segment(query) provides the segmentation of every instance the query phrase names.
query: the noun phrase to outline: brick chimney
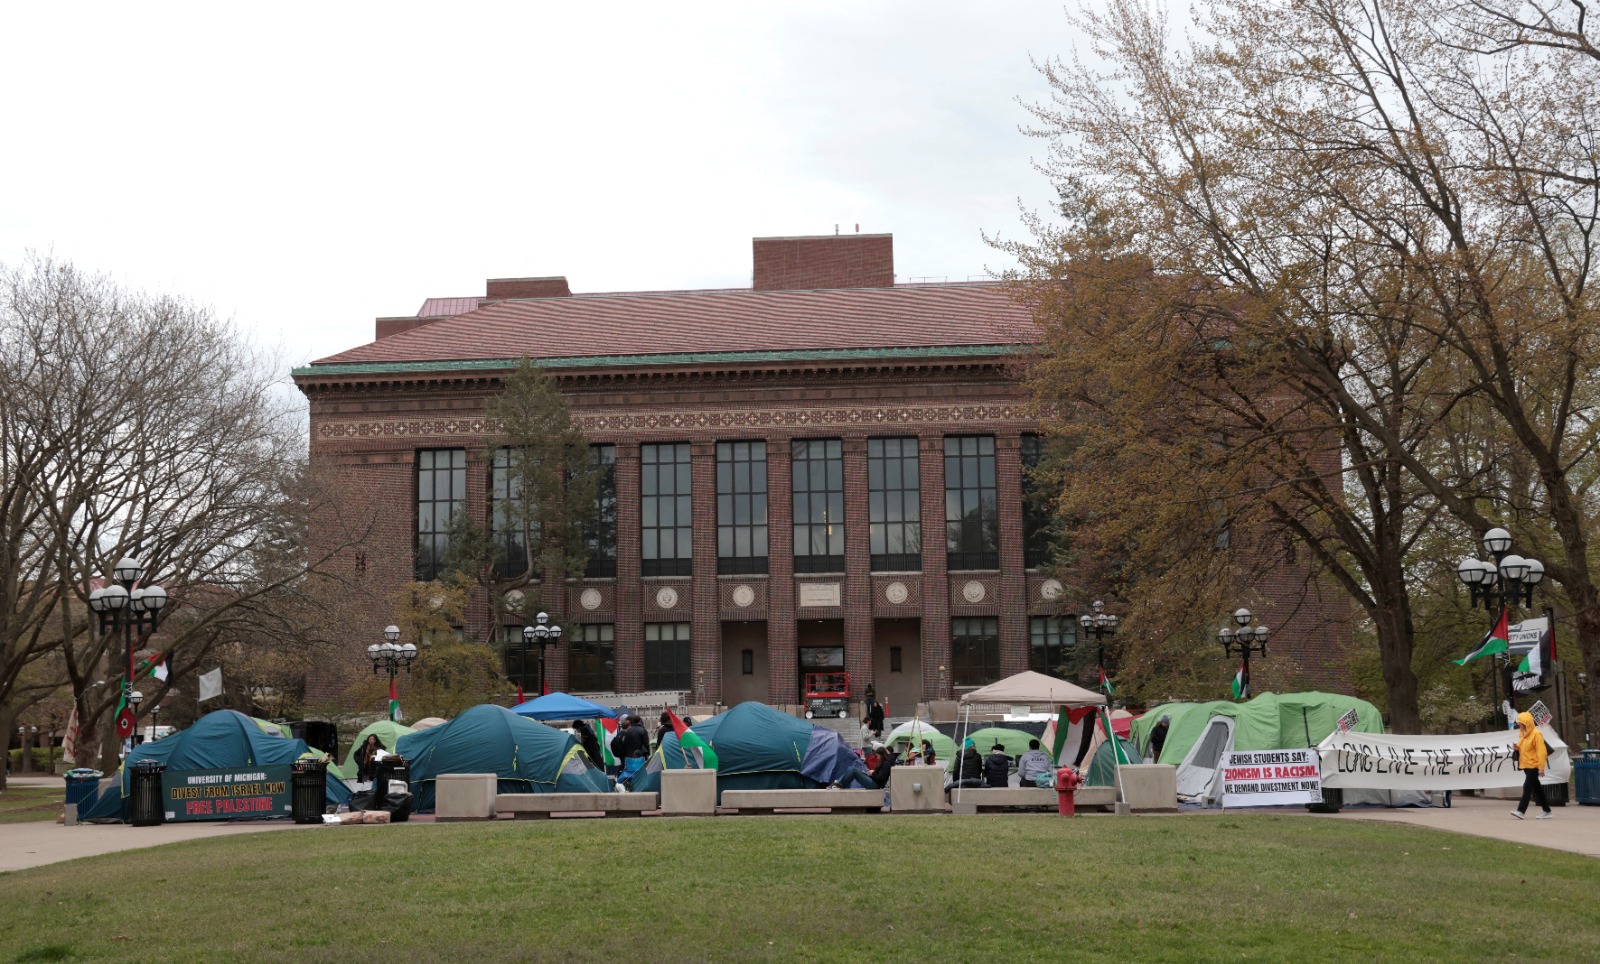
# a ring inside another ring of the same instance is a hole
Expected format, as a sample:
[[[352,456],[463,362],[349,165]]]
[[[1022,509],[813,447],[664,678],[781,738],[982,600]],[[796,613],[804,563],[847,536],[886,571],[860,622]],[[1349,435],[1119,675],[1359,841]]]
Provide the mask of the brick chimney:
[[[486,295],[489,300],[566,297],[572,295],[565,276],[546,277],[490,279],[486,280]]]
[[[850,234],[844,235],[753,239],[753,290],[779,290],[878,287],[893,287],[894,281],[892,234]]]

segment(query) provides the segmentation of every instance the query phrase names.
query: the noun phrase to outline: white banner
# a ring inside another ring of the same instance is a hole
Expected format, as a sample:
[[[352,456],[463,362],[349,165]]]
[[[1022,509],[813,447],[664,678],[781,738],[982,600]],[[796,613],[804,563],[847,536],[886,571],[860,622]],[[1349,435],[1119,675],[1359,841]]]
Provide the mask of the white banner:
[[[1322,802],[1317,749],[1305,748],[1258,751],[1239,751],[1224,753],[1220,762],[1223,787],[1223,808],[1261,806],[1300,805]]]
[[[1425,736],[1350,732],[1330,734],[1319,746],[1323,787],[1401,790],[1455,790],[1521,786],[1524,780],[1512,754],[1518,737],[1515,729],[1476,734]],[[1547,743],[1548,757],[1544,783],[1564,783],[1571,772],[1567,746],[1550,726],[1539,728]]]
[[[203,702],[221,696],[223,692],[222,685],[222,672],[220,667],[199,676],[199,694],[197,702]]]
[[[1513,688],[1518,692],[1527,692],[1542,688],[1544,681],[1543,655],[1546,647],[1541,645],[1549,630],[1548,619],[1543,617],[1524,621],[1508,628],[1509,649],[1507,656],[1513,671]],[[1520,672],[1520,666],[1525,655],[1530,665],[1527,673]]]

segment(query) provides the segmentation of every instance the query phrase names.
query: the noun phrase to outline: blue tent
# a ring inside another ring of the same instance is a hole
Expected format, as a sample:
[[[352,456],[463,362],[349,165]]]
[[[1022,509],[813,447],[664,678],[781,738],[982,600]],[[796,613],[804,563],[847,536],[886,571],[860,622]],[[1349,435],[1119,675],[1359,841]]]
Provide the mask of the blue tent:
[[[505,707],[487,704],[471,708],[444,724],[400,737],[396,751],[408,761],[414,812],[431,812],[434,807],[434,783],[437,775],[461,773],[497,773],[500,793],[609,792],[609,780],[582,751],[573,735],[518,715]]]
[[[718,793],[732,789],[799,789],[823,787],[833,783],[871,786],[862,762],[837,734],[757,702],[747,702],[695,724],[691,729],[711,746],[718,756]],[[671,732],[632,783],[635,791],[659,792],[661,770],[685,768],[688,762]]]
[[[128,817],[127,797],[131,791],[130,766],[144,760],[159,761],[172,770],[202,770],[291,764],[308,753],[320,756],[320,751],[311,751],[304,741],[266,732],[251,718],[234,710],[207,713],[186,730],[135,747],[119,770],[121,793],[101,793],[87,814],[81,815],[84,820],[126,821]],[[326,799],[328,804],[340,804],[349,800],[350,792],[330,765],[326,778]]]
[[[536,720],[567,720],[605,718],[616,718],[617,714],[614,710],[562,692],[553,692],[522,703],[512,708],[513,713]]]

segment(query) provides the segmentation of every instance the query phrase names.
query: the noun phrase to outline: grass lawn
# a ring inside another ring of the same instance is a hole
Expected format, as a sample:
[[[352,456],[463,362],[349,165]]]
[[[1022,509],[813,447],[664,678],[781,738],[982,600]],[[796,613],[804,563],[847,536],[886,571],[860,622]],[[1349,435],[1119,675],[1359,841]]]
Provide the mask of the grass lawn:
[[[54,821],[62,812],[65,794],[64,786],[19,786],[11,783],[6,790],[0,793],[0,825],[36,821]]]
[[[316,827],[190,842],[75,861],[0,876],[0,961],[65,959],[370,961],[587,960],[614,962],[685,960],[1011,960],[1081,958],[1119,961],[1245,959],[1593,959],[1600,942],[1600,862],[1570,854],[1395,825],[1263,815],[1115,819],[996,814],[979,818],[874,816],[542,821],[376,827]]]

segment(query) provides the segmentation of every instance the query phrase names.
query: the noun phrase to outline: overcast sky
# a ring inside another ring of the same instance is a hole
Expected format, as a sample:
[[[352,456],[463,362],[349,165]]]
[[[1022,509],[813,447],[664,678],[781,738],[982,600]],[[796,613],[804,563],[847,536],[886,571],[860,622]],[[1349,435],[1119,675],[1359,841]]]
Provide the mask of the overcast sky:
[[[0,89],[6,90],[7,145],[0,153],[0,260],[15,261],[31,247],[146,289],[180,293],[212,306],[298,365],[371,340],[375,316],[414,314],[425,297],[482,294],[484,278],[565,274],[575,292],[748,286],[751,237],[853,231],[894,233],[898,280],[975,277],[1006,264],[980,235],[1019,233],[1018,204],[1045,206],[1052,192],[1031,164],[1045,145],[1018,132],[1027,117],[1016,99],[1041,100],[1045,87],[1028,58],[1070,54],[1073,36],[1059,4],[1034,2],[771,2],[648,4],[229,4],[9,3],[0,14]]]

